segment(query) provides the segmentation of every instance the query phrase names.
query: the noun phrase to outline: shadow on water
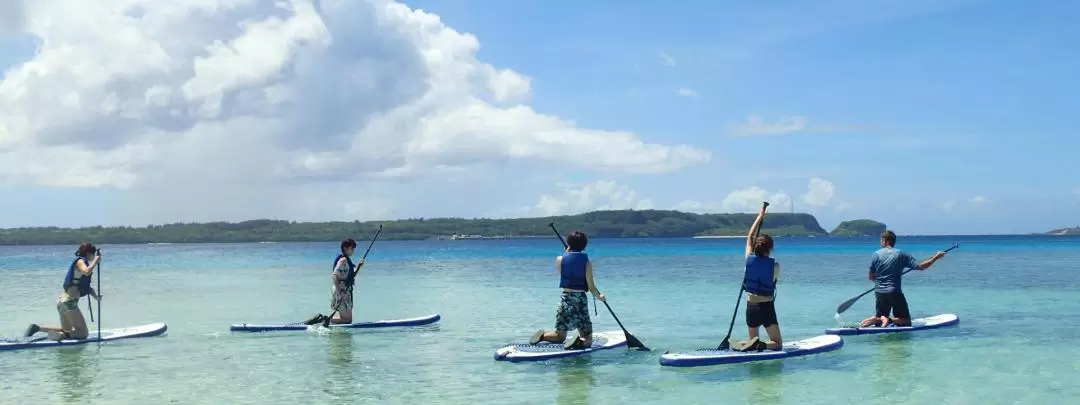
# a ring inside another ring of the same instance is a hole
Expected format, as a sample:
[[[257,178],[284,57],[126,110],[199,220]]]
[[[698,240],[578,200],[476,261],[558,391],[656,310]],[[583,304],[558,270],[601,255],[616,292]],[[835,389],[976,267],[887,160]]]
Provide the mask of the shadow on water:
[[[353,369],[353,333],[329,333],[328,363],[329,367],[327,382],[327,392],[336,399],[346,402],[354,398],[356,381]]]
[[[690,379],[697,382],[729,382],[750,380],[757,381],[763,381],[762,389],[766,389],[779,383],[783,375],[809,371],[830,371],[852,373],[858,362],[865,361],[864,357],[851,353],[844,353],[842,348],[835,351],[807,356],[754,362],[686,368],[676,367],[662,367],[675,372],[683,373]]]
[[[64,403],[79,404],[88,403],[88,395],[94,379],[94,371],[88,368],[91,361],[84,356],[87,344],[59,348],[56,352],[54,367],[55,379],[61,387],[59,395]]]
[[[592,367],[592,359],[585,357],[579,357],[556,363],[557,388],[556,397],[556,403],[560,405],[567,405],[588,404],[590,400],[590,392],[596,381]]]

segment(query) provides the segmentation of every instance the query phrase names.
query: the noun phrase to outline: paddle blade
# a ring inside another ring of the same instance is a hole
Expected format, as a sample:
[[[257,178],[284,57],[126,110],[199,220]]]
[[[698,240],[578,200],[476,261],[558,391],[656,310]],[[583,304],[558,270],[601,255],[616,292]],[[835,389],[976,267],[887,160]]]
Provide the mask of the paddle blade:
[[[717,348],[719,350],[726,350],[730,349],[730,344],[729,337],[726,337],[720,344]]]
[[[634,336],[626,333],[627,341],[627,346],[633,348],[637,348],[643,351],[652,351],[647,347],[638,339]]]
[[[838,315],[844,312],[850,308],[858,299],[862,297],[862,295],[855,297],[846,301],[837,307],[836,314]]]

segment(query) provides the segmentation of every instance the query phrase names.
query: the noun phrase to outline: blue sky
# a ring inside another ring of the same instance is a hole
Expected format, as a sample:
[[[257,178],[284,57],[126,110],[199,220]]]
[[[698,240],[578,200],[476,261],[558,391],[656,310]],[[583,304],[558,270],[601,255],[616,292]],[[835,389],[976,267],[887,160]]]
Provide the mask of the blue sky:
[[[438,15],[449,28],[475,35],[480,44],[476,59],[500,69],[508,68],[532,79],[527,103],[538,113],[556,116],[583,128],[631,132],[647,143],[690,146],[711,152],[708,162],[662,173],[648,174],[551,168],[505,168],[537,186],[511,185],[495,199],[500,206],[483,206],[457,199],[444,205],[415,203],[392,211],[397,216],[482,216],[533,203],[556,182],[613,181],[650,200],[655,208],[671,208],[686,200],[720,201],[734,191],[754,187],[795,196],[805,193],[810,178],[822,178],[835,185],[835,198],[828,206],[806,207],[796,196],[795,211],[814,213],[827,229],[847,218],[878,218],[902,233],[1024,233],[1080,224],[1080,176],[1076,176],[1076,94],[1080,94],[1080,52],[1075,51],[1080,35],[1075,20],[1080,4],[1061,2],[885,1],[753,2],[659,2],[476,1],[405,1],[411,7]],[[162,215],[129,217],[132,191],[100,187],[53,187],[14,181],[0,187],[5,214],[0,226],[171,223]],[[0,65],[10,70],[33,56],[25,37],[0,40]],[[305,220],[305,215],[275,210],[276,217]],[[761,123],[758,131],[738,131],[754,119]],[[240,211],[218,219],[246,220]],[[68,208],[77,200],[85,216]]]

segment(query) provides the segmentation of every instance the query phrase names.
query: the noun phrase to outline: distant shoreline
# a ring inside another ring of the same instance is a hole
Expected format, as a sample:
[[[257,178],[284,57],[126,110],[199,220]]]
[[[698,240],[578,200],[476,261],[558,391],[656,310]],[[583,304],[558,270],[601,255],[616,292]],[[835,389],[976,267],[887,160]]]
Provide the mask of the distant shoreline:
[[[0,229],[0,246],[55,245],[76,245],[83,242],[102,244],[262,243],[339,241],[347,237],[364,241],[381,228],[380,240],[489,240],[551,238],[553,224],[564,236],[569,232],[580,231],[592,238],[658,238],[743,239],[757,215],[749,213],[703,214],[669,210],[603,210],[571,215],[524,218],[415,218],[384,221],[368,221],[304,222],[264,219],[233,222],[180,223],[134,227],[130,226],[65,228],[55,227],[29,227]],[[761,231],[778,238],[852,237],[877,236],[886,228],[885,224],[868,219],[858,219],[841,222],[831,233],[822,228],[813,215],[802,213],[778,213],[770,214]],[[1070,235],[1069,229],[1055,234]]]

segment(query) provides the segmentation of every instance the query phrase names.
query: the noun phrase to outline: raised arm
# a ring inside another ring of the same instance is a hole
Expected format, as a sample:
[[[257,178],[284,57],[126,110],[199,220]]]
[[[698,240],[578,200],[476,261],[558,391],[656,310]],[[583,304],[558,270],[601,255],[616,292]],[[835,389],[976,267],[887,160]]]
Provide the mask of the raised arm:
[[[927,269],[933,265],[937,260],[946,255],[946,253],[942,251],[938,251],[935,255],[923,261],[916,264],[916,259],[912,256],[909,255],[909,259],[912,264],[915,264],[913,268],[920,271]]]
[[[763,206],[758,214],[749,231],[746,242],[745,255],[749,256],[753,251],[754,242],[755,236],[758,232],[760,228],[762,222],[765,215],[765,206],[763,203]]]

